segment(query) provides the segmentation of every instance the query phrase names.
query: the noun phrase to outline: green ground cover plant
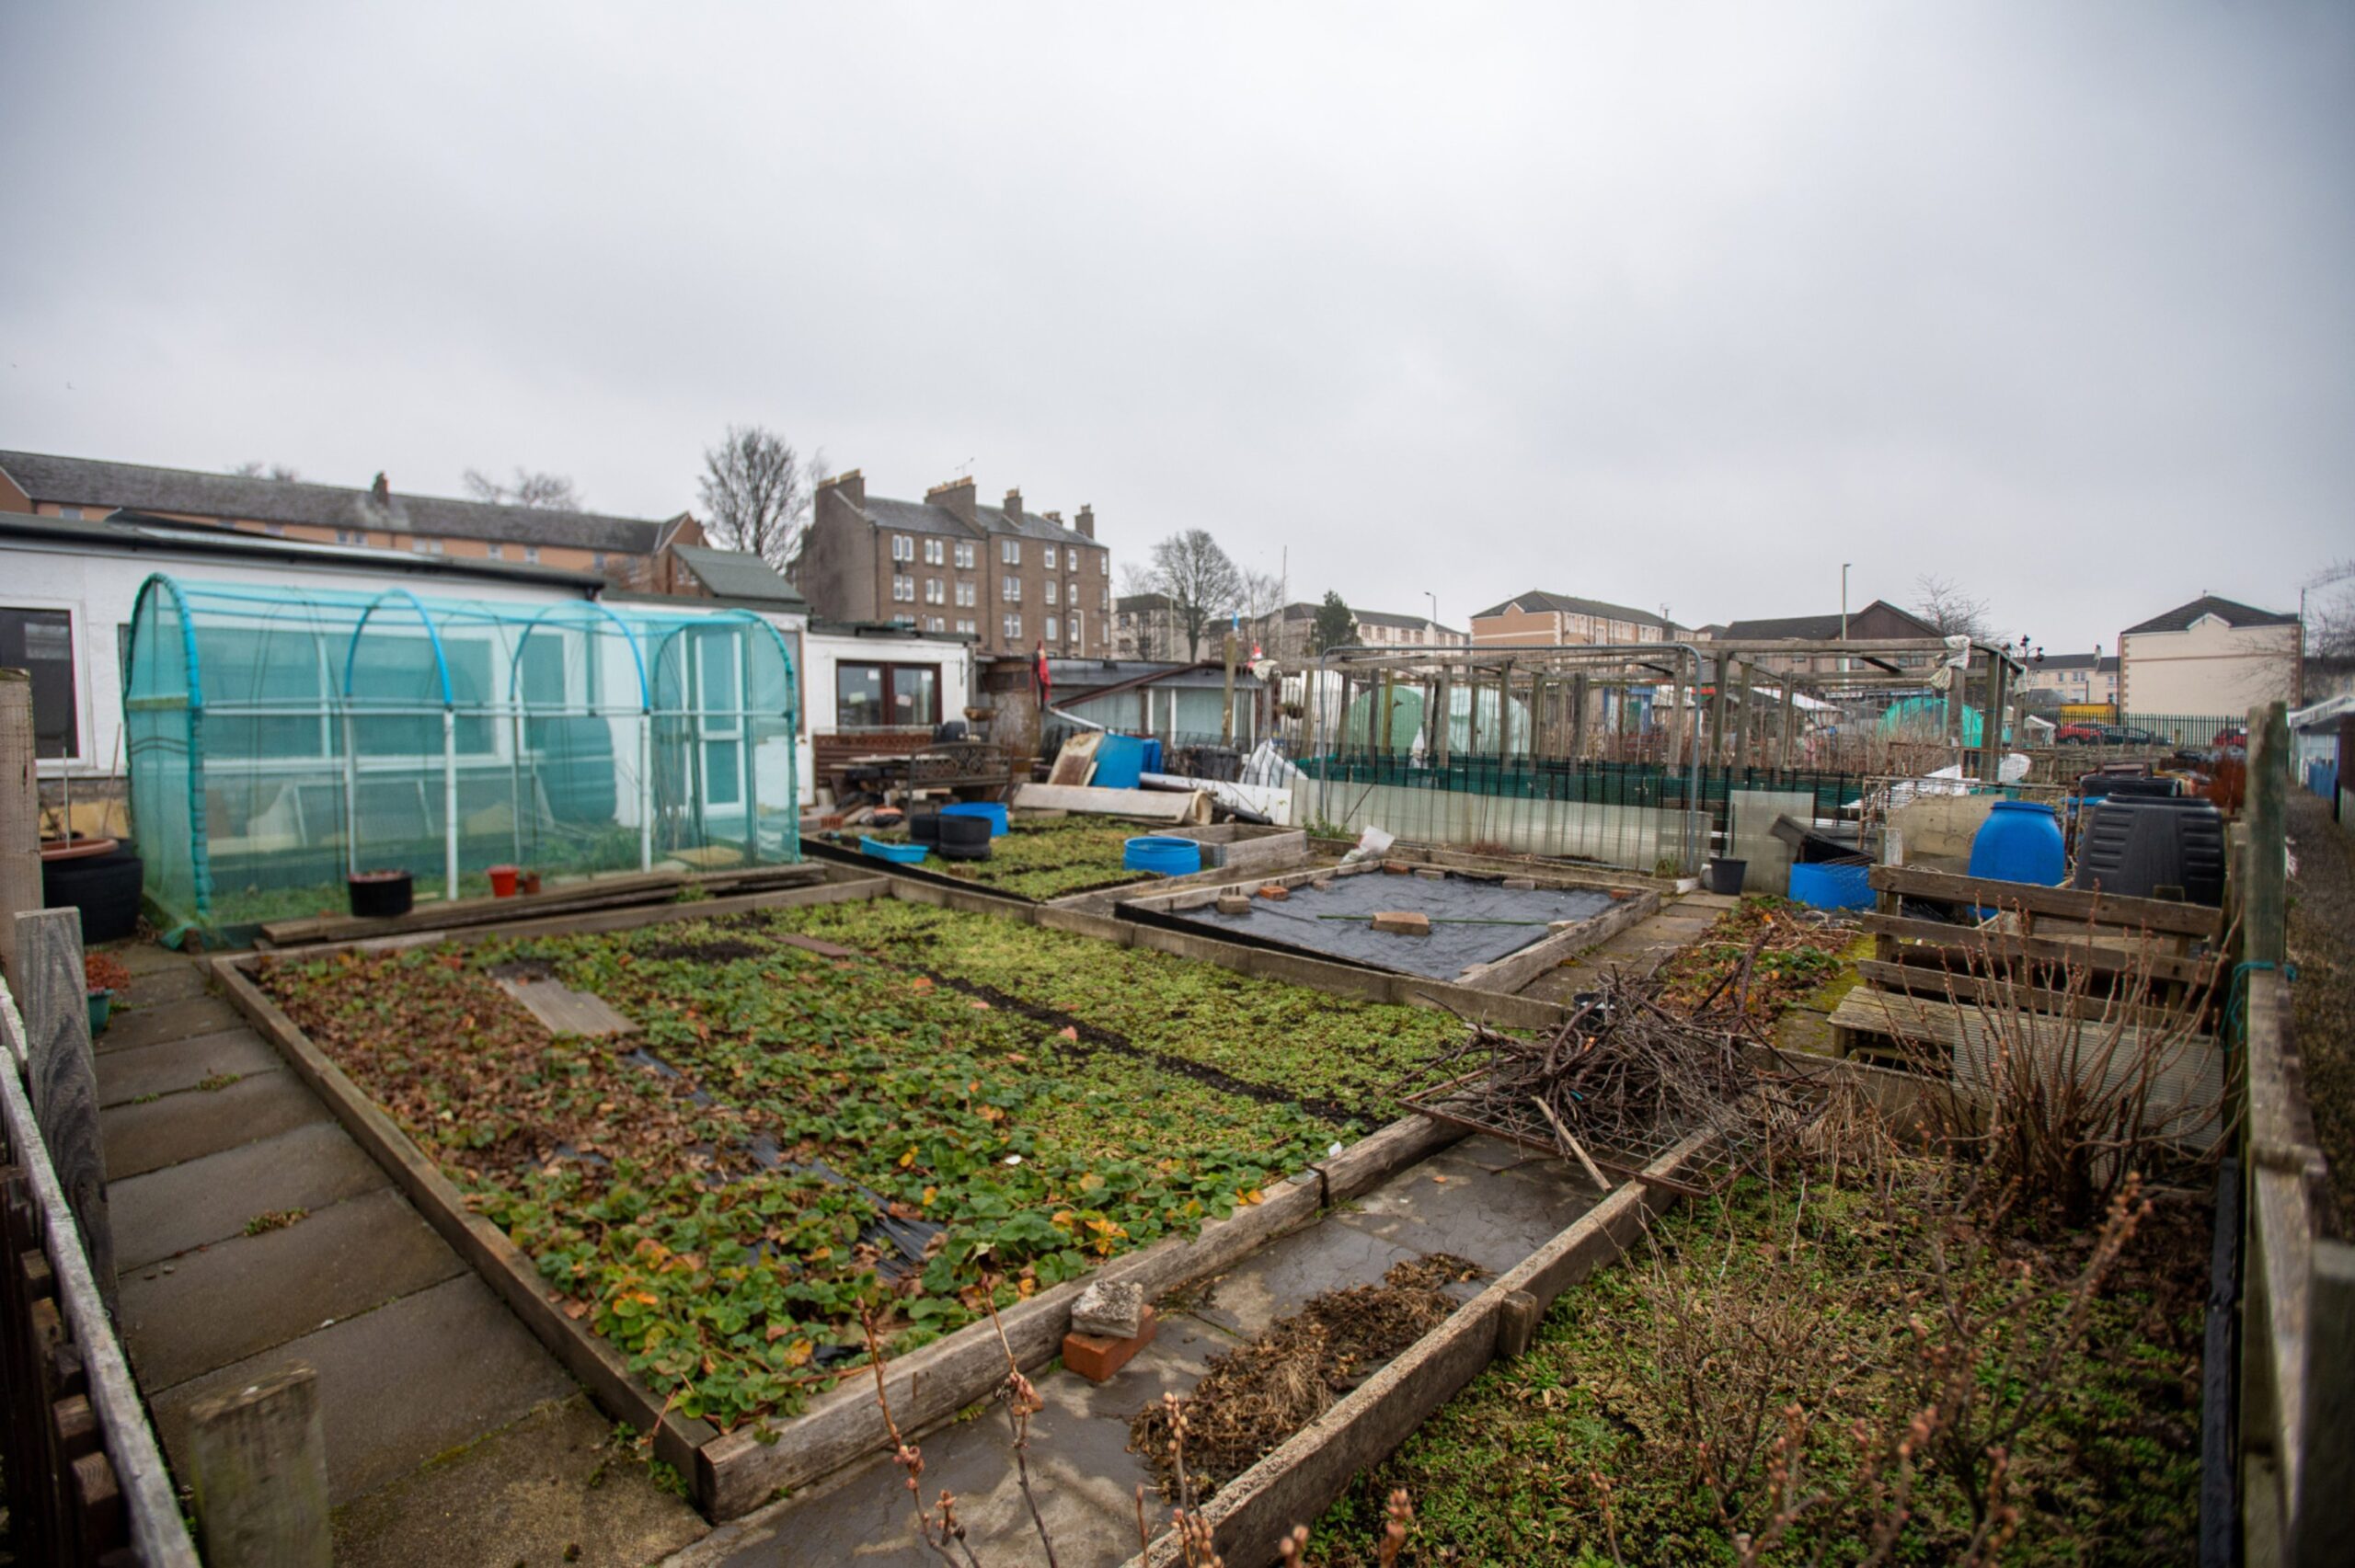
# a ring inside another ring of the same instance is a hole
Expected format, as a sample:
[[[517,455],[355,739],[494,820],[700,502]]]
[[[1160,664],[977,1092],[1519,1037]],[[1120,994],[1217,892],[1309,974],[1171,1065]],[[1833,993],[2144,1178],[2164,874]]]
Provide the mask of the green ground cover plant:
[[[1438,1010],[1357,1001],[1149,950],[1123,947],[1012,920],[895,899],[876,899],[772,911],[778,927],[870,952],[1029,1005],[1086,1021],[1094,1027],[1236,1082],[1282,1093],[1338,1118],[1355,1118],[1369,1128],[1400,1114],[1390,1088],[1462,1038],[1462,1024]]]
[[[991,857],[978,861],[949,859],[934,853],[923,864],[924,868],[989,890],[1038,901],[1157,879],[1156,874],[1126,869],[1123,864],[1127,839],[1150,831],[1141,825],[1109,822],[1099,818],[1011,818],[1007,833],[993,839]],[[904,830],[873,836],[899,841],[906,839]]]
[[[1316,1529],[1312,1562],[1354,1565],[1373,1559],[1353,1546],[1396,1487],[1411,1491],[1419,1516],[1406,1562],[1627,1564],[1875,1562],[2170,1563],[2195,1560],[2206,1219],[2197,1195],[2164,1194],[2144,1211],[2131,1196],[2099,1231],[2029,1241],[2003,1208],[1951,1189],[1967,1176],[1941,1162],[1905,1157],[1881,1172],[1789,1171],[1775,1185],[1752,1177],[1667,1216],[1628,1258],[1560,1298],[1526,1357],[1493,1365],[1384,1463],[1360,1476]]]
[[[888,1355],[904,1353],[986,1312],[985,1276],[1004,1305],[1115,1255],[1225,1215],[1368,1124],[1339,1116],[1265,1066],[1246,1080],[1202,1065],[1213,1039],[1245,1043],[1269,1020],[1314,1021],[1325,1049],[1377,1048],[1411,1014],[1253,981],[1240,990],[1189,990],[1187,961],[1103,946],[1002,920],[926,911],[965,924],[933,955],[970,941],[1031,978],[1002,993],[925,962],[881,920],[863,943],[846,940],[857,922],[829,922],[849,956],[798,945],[803,910],[662,924],[620,933],[265,961],[258,981],[537,1265],[575,1318],[613,1342],[656,1396],[723,1427],[789,1413],[866,1356],[862,1315],[872,1315]],[[603,997],[642,1030],[604,1039],[551,1036],[495,981],[539,975]],[[1140,991],[1099,1027],[1088,987],[1056,983],[1116,957]],[[1070,1015],[1022,1000],[1036,990],[1071,1002]]]

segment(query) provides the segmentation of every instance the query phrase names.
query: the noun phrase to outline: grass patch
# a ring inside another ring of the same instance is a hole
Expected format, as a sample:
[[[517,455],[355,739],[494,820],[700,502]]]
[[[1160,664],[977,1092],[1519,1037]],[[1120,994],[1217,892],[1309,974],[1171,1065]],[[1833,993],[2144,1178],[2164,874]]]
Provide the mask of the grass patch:
[[[307,1217],[307,1208],[295,1207],[282,1210],[265,1211],[250,1218],[242,1230],[246,1236],[258,1236],[268,1232],[291,1227]]]

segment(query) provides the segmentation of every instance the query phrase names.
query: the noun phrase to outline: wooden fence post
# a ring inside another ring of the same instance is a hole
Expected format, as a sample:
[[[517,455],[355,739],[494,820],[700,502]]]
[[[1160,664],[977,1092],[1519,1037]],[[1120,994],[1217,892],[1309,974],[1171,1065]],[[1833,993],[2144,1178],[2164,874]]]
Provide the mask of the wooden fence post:
[[[2247,727],[2246,812],[2249,831],[2244,916],[2244,956],[2248,962],[2280,964],[2286,952],[2286,796],[2288,738],[2285,704],[2277,702],[2251,709]]]
[[[332,1554],[323,1431],[313,1369],[300,1366],[240,1390],[197,1402],[190,1409],[190,1458],[201,1539],[207,1568],[330,1568]]]
[[[36,1120],[62,1189],[74,1211],[97,1285],[111,1313],[116,1298],[116,1281],[100,1135],[78,910],[69,908],[17,914],[12,924],[24,983],[18,994],[29,1047],[28,1082]]]
[[[42,903],[42,875],[39,853],[39,793],[29,675],[20,670],[0,670],[0,966],[12,988],[21,993],[24,977],[16,961],[16,935],[11,916],[40,908]]]

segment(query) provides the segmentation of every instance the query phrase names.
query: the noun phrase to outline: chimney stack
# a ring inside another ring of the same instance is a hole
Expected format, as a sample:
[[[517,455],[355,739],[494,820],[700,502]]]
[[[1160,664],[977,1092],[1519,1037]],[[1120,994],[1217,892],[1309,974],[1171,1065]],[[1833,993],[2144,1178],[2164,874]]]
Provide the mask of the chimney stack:
[[[371,492],[372,499],[380,507],[389,506],[390,495],[387,475],[381,471],[375,475]]]
[[[926,493],[926,503],[943,508],[969,525],[976,523],[975,484],[970,475],[932,486]]]
[[[860,469],[853,469],[821,481],[817,487],[821,491],[832,489],[857,509],[863,511],[865,499],[863,475]]]
[[[1083,504],[1076,515],[1076,530],[1085,537],[1091,540],[1096,538],[1095,524],[1095,517],[1091,504]]]
[[[1018,487],[1013,487],[1006,492],[1004,504],[1004,509],[1009,523],[1018,528],[1025,515],[1023,497]]]

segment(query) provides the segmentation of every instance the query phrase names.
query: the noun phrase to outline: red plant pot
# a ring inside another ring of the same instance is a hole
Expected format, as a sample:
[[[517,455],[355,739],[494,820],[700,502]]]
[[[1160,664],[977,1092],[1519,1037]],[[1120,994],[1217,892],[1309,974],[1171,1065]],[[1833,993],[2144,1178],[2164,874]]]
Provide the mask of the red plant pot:
[[[489,866],[487,872],[494,897],[502,898],[513,897],[516,893],[519,873],[518,867],[510,864]]]

